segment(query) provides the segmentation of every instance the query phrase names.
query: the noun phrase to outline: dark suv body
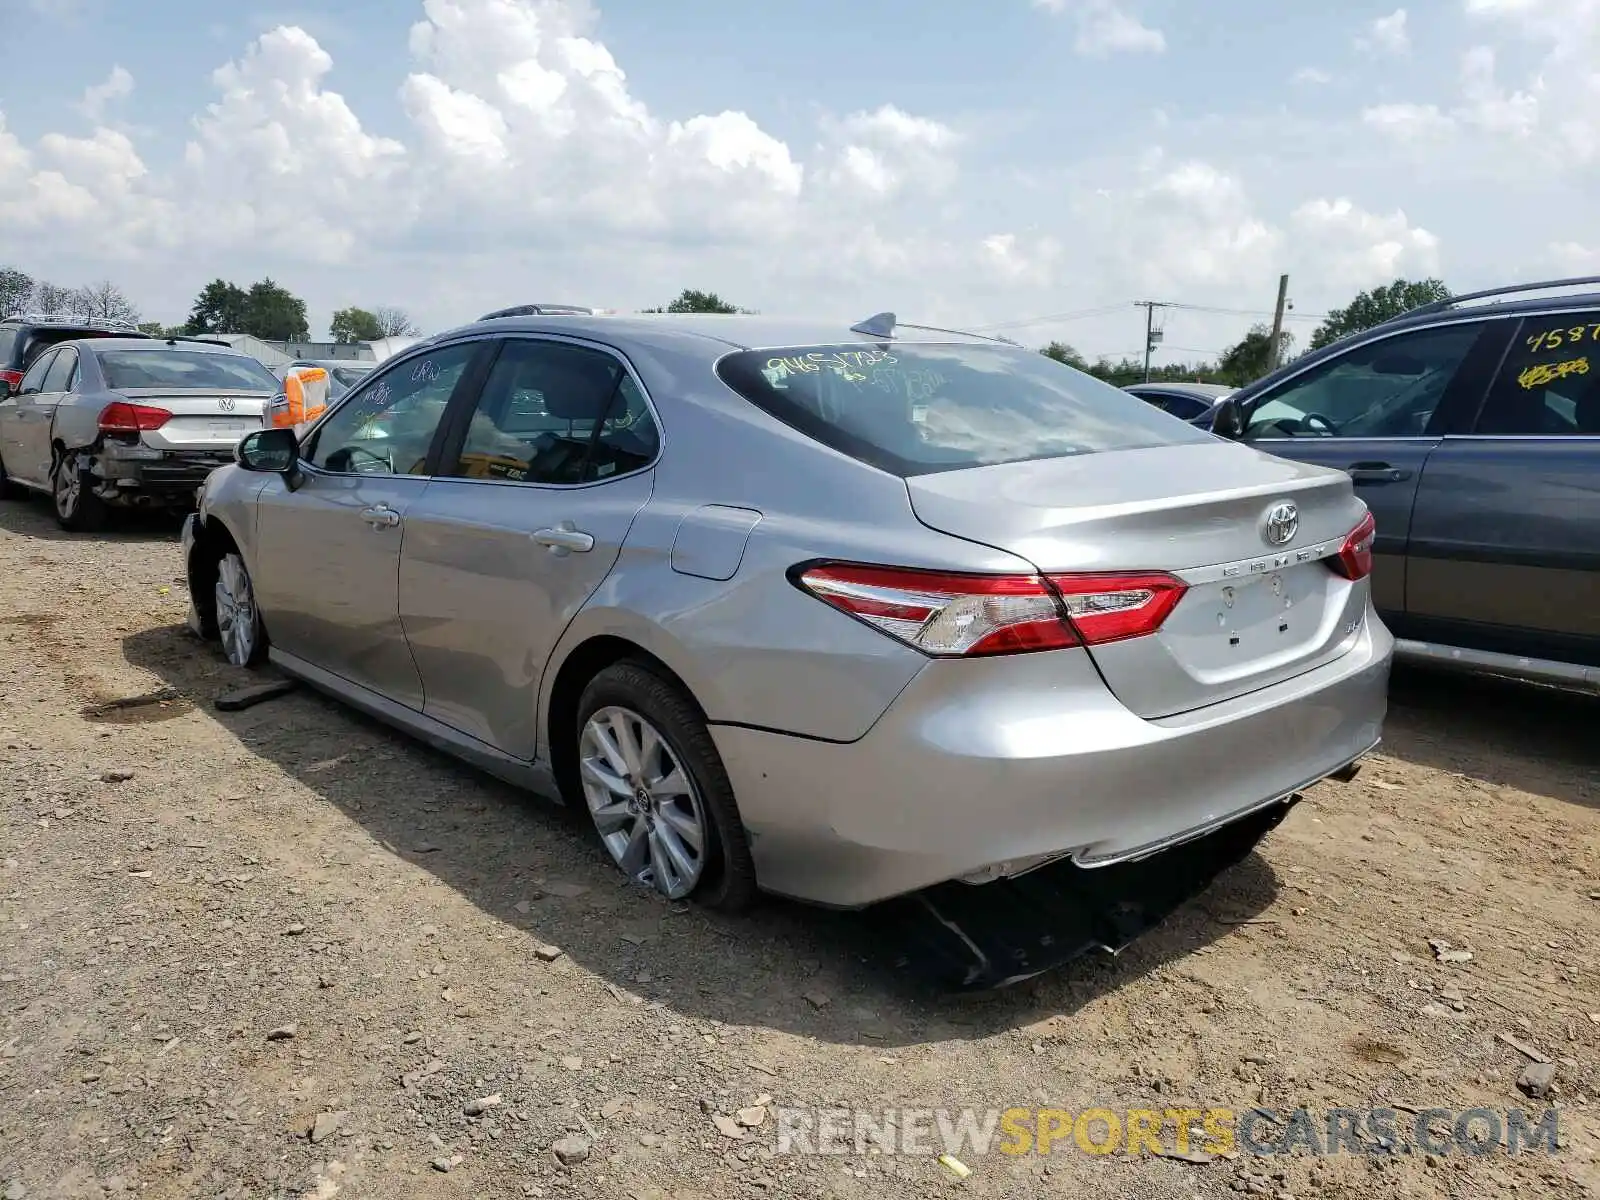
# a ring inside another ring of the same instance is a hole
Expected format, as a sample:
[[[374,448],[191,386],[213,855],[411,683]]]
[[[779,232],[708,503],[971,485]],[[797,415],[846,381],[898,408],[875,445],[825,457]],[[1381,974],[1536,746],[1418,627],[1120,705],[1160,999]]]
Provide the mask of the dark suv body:
[[[19,388],[23,376],[35,360],[48,349],[64,341],[105,336],[124,338],[144,338],[148,337],[129,322],[111,320],[83,319],[59,315],[25,314],[5,317],[0,323],[0,399]]]
[[[1600,277],[1498,289],[1425,306],[1302,357],[1236,393],[1212,415],[1257,448],[1279,456],[1346,470],[1377,520],[1373,600],[1399,641],[1399,656],[1600,691]],[[1588,291],[1530,298],[1530,293],[1579,287]]]

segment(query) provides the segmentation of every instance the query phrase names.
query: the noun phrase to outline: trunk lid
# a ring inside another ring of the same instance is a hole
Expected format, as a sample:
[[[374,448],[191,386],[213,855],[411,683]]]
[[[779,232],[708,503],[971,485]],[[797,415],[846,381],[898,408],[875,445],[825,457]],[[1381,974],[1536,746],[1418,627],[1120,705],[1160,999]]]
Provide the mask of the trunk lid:
[[[230,452],[241,438],[264,425],[266,407],[273,393],[267,391],[214,389],[190,390],[167,388],[124,388],[115,393],[131,403],[164,409],[174,415],[159,428],[141,434],[143,444],[150,448],[171,451]]]
[[[1175,715],[1240,696],[1313,669],[1349,651],[1359,634],[1367,603],[1367,582],[1351,583],[1326,565],[1365,513],[1346,474],[1269,456],[1244,446],[1222,442],[1106,452],[913,476],[905,481],[917,519],[933,529],[1015,553],[1045,573],[1167,571],[1184,579],[1189,589],[1156,634],[1089,647],[1098,670],[1118,700],[1144,719]],[[1297,507],[1298,528],[1282,545],[1268,542],[1264,531],[1268,511],[1285,502]]]

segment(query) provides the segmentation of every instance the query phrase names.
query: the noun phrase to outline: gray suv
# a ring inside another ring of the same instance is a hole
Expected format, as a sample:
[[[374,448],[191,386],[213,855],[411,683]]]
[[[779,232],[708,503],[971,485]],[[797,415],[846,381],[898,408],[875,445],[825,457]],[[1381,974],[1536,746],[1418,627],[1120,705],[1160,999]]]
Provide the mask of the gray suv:
[[[1373,602],[1398,639],[1397,656],[1600,691],[1600,305],[1599,278],[1581,278],[1489,290],[1430,304],[1300,358],[1224,400],[1213,413],[1213,431],[1283,457],[1345,470],[1377,520]]]

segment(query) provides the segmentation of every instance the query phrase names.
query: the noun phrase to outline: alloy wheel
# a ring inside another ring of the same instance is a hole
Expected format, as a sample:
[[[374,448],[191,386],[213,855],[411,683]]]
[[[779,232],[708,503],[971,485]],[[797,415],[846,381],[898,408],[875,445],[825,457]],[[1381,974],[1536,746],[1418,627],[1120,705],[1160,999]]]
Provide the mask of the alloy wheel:
[[[235,666],[249,666],[255,655],[258,635],[257,613],[251,581],[240,556],[235,552],[223,556],[218,565],[218,573],[214,591],[218,632],[227,660]]]
[[[76,516],[82,501],[82,486],[77,455],[65,455],[57,466],[53,489],[53,495],[57,513],[62,521],[72,521]]]
[[[705,809],[695,782],[659,731],[647,720],[627,707],[611,706],[596,710],[584,725],[580,738],[580,771],[585,798],[603,843],[619,867],[631,878],[674,900],[687,897],[699,882],[705,866],[708,840]]]

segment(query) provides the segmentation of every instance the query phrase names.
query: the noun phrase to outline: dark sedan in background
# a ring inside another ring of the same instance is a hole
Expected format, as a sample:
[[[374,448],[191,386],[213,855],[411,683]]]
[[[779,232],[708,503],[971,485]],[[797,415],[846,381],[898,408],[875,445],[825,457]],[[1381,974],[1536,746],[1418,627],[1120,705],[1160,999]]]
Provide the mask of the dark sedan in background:
[[[1130,385],[1123,389],[1172,415],[1191,422],[1207,417],[1216,403],[1235,392],[1234,388],[1224,385],[1179,381],[1163,381]]]

